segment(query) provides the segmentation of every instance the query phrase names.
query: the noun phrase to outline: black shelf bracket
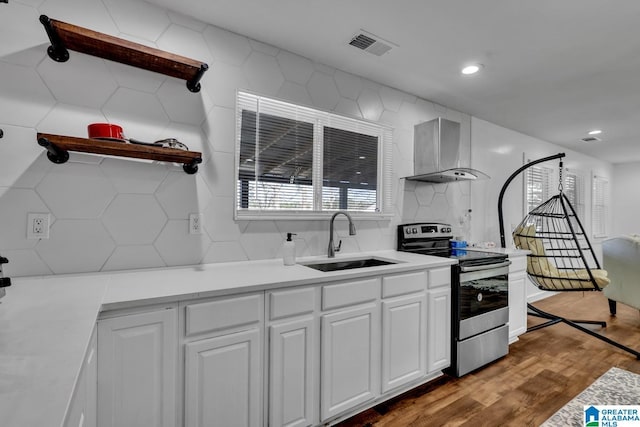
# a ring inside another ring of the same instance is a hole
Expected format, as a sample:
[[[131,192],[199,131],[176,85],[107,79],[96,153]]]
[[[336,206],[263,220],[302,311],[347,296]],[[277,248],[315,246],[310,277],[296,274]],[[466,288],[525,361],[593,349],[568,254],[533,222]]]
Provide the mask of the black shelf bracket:
[[[195,174],[198,170],[198,164],[202,163],[202,158],[197,158],[192,161],[192,162],[184,164],[183,166],[183,170],[188,174]]]
[[[61,164],[67,162],[69,159],[69,154],[67,150],[61,149],[55,145],[45,138],[38,138],[38,144],[43,147],[47,149],[47,156],[50,161],[57,164]]]
[[[51,45],[47,48],[47,52],[50,58],[57,62],[66,62],[69,58],[69,53],[67,49],[56,31],[51,24],[50,18],[45,15],[41,15],[39,19],[43,25],[49,38]]]
[[[200,91],[201,90],[201,86],[199,82],[202,77],[204,74],[208,69],[208,65],[206,64],[202,64],[199,70],[193,78],[193,79],[187,81],[186,84],[187,87],[191,92],[196,93]]]

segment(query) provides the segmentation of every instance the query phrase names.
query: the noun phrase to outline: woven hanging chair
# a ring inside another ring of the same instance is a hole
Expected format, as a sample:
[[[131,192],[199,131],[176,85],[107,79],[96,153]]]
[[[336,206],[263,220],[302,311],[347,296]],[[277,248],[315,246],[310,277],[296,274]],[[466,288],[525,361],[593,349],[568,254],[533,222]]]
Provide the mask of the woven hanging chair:
[[[600,291],[610,283],[607,272],[601,268],[585,231],[573,207],[559,184],[559,193],[529,212],[513,232],[515,247],[531,251],[527,256],[527,273],[530,280],[540,289],[547,291]],[[543,311],[528,303],[528,314],[546,319],[546,322],[528,328],[528,332],[550,326],[560,322],[564,323],[632,354],[640,360],[640,353],[634,350],[582,326],[582,324],[606,327],[606,322],[589,320],[570,320],[563,317]],[[562,183],[562,161],[560,167],[560,183]]]
[[[530,250],[527,261],[527,272],[532,282],[542,290],[555,291],[599,291],[610,283],[606,271],[601,269],[592,247],[573,207],[564,193],[561,192],[531,211],[516,228],[513,234],[514,242],[517,247]]]

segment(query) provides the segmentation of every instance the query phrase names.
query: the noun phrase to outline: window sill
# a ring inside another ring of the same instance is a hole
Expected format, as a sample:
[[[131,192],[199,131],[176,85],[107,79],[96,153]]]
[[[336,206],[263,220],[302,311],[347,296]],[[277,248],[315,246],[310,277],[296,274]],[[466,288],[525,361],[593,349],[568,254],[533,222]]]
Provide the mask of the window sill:
[[[331,216],[337,211],[315,212],[280,212],[276,213],[270,212],[240,212],[236,211],[233,218],[240,221],[259,220],[286,221],[298,220],[302,221],[319,220],[325,221],[330,220]],[[353,220],[359,221],[368,220],[376,221],[383,220],[390,220],[394,215],[390,213],[349,212],[347,211]]]

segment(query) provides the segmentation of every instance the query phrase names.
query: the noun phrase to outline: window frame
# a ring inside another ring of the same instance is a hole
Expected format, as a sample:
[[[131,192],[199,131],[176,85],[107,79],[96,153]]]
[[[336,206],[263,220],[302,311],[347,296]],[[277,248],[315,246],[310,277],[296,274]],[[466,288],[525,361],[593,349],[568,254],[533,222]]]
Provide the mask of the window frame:
[[[235,116],[236,124],[234,178],[234,219],[239,220],[298,220],[327,219],[337,211],[346,210],[353,218],[377,220],[393,217],[393,209],[391,197],[392,179],[392,139],[393,129],[389,126],[378,123],[337,114],[257,94],[240,89],[236,95],[236,105]],[[313,155],[312,172],[313,210],[257,209],[249,209],[240,207],[239,181],[242,125],[242,109],[252,109],[251,102],[256,102],[256,112],[272,114],[284,113],[281,117],[311,122],[314,126],[313,133]],[[377,166],[376,203],[379,211],[373,212],[342,209],[323,210],[322,205],[324,134],[325,127],[347,130],[377,137],[378,141],[377,153],[378,157]],[[288,109],[300,111],[303,118],[287,115]]]

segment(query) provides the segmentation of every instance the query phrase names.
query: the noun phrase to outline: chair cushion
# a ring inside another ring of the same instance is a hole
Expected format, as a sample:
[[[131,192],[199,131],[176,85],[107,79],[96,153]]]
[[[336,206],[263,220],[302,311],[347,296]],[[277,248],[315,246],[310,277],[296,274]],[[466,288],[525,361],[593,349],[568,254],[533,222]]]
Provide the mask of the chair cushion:
[[[536,231],[534,224],[527,226],[518,226],[514,232],[514,244],[522,249],[527,249],[531,251],[531,256],[527,256],[527,271],[532,277],[540,289],[556,290],[571,289],[596,289],[589,275],[589,270],[585,269],[569,270],[560,270],[547,258],[542,238],[535,237]],[[592,269],[591,274],[597,286],[603,288],[608,285],[610,281],[607,276],[607,271],[600,269]]]

